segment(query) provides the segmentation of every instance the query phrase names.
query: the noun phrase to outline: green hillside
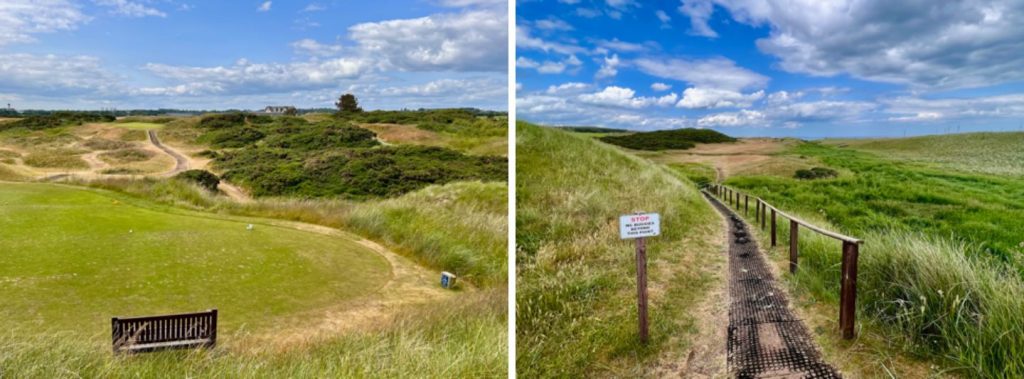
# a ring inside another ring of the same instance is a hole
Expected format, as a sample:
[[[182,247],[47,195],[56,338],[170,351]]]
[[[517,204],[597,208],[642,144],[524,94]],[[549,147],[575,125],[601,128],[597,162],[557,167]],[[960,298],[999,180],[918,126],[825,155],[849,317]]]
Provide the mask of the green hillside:
[[[612,135],[600,137],[601,141],[636,150],[685,150],[693,147],[698,143],[712,143],[735,142],[736,139],[716,131],[707,129],[684,128],[680,129],[636,133],[625,135]]]
[[[848,140],[830,140],[825,143],[876,153],[890,158],[925,163],[968,172],[1004,175],[1024,176],[1024,132],[985,132],[948,135],[938,135],[893,139]]]
[[[703,271],[702,267],[724,261],[716,241],[721,221],[691,182],[673,171],[579,134],[520,122],[517,127],[517,353],[518,374],[523,377],[641,376],[659,354],[684,349],[693,330],[692,308],[717,278],[714,270]],[[662,216],[662,235],[649,240],[649,268],[651,287],[659,290],[652,294],[651,343],[645,347],[638,342],[636,334],[635,262],[632,242],[618,239],[618,215],[636,211],[659,212]]]

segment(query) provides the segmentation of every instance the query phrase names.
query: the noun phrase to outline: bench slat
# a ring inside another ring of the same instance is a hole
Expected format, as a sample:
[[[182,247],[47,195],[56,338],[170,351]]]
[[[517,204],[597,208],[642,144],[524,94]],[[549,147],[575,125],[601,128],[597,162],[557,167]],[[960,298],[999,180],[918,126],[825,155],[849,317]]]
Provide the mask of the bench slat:
[[[216,331],[217,309],[204,312],[183,314],[122,318],[112,318],[112,331],[113,349],[115,353],[154,350],[168,348],[178,348],[202,346],[213,347],[216,342]]]

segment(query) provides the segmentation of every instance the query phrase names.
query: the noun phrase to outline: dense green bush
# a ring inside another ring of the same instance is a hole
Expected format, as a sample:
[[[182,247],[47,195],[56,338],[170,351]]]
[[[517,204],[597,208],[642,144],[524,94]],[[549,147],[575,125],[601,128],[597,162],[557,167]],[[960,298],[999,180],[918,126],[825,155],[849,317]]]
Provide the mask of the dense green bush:
[[[216,192],[219,184],[220,180],[216,175],[208,171],[202,170],[188,170],[175,175],[175,178],[178,179],[194,183],[212,192]]]
[[[469,156],[446,148],[419,146],[398,146],[369,149],[327,149],[313,152],[266,148],[251,148],[226,153],[216,161],[217,168],[223,170],[226,179],[247,185],[255,196],[271,196],[292,195],[306,197],[341,196],[354,198],[395,196],[416,190],[432,184],[441,184],[461,180],[501,181],[507,178],[507,160],[503,157],[485,157]]]
[[[48,129],[71,125],[79,125],[89,122],[111,122],[115,121],[115,117],[111,115],[86,112],[72,112],[63,111],[45,115],[38,115],[30,116],[14,121],[0,124],[0,131],[17,128],[25,128],[31,130],[39,130]]]
[[[838,177],[838,172],[834,170],[827,168],[819,167],[815,167],[810,169],[801,169],[796,171],[794,177],[797,179],[804,179],[808,180]]]
[[[712,143],[735,142],[736,139],[716,131],[707,129],[685,128],[681,129],[646,132],[617,136],[606,136],[599,138],[605,142],[636,150],[666,150],[673,149],[684,150],[694,147],[696,143]]]

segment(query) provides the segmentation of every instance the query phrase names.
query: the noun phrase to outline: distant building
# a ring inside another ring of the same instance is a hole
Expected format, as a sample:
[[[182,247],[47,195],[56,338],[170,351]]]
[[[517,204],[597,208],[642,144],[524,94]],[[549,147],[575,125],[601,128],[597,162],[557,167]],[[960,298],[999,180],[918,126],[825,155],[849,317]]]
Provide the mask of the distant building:
[[[280,115],[281,114],[294,113],[296,110],[296,108],[292,106],[267,106],[262,113],[269,114],[276,114]]]

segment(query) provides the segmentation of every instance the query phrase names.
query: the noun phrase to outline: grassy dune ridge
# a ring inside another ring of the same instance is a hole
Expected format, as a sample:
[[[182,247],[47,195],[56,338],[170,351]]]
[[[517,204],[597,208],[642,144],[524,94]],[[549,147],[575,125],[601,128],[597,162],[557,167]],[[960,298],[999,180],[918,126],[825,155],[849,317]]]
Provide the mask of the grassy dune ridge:
[[[944,163],[918,161],[912,163],[890,160],[871,154],[817,144],[803,144],[790,152],[818,157],[828,165],[851,173],[836,179],[806,181],[766,176],[730,178],[727,183],[764,199],[818,225],[860,237],[867,242],[861,247],[858,280],[858,315],[863,334],[881,334],[894,348],[941,363],[945,370],[970,377],[1024,377],[1024,264],[1021,238],[1024,195],[1024,184],[1018,179],[989,175],[952,172],[932,166]],[[840,244],[812,233],[800,233],[800,269],[796,275],[786,275],[795,290],[835,308],[838,304]],[[780,243],[775,257],[785,257],[788,243],[789,224],[779,223]]]
[[[725,261],[714,238],[720,231],[720,219],[688,180],[668,169],[581,135],[521,122],[517,125],[517,351],[517,367],[520,377],[580,377],[589,375],[633,377],[647,374],[657,355],[686,348],[694,328],[692,310],[717,275],[704,269],[709,263]],[[636,335],[635,263],[632,242],[619,240],[617,219],[620,214],[643,210],[662,214],[662,236],[650,239],[648,252],[652,308],[651,344],[644,346],[638,343]]]
[[[825,143],[832,145],[845,145],[855,149],[868,151],[889,157],[904,160],[934,164],[966,172],[977,172],[1000,175],[1024,176],[1024,154],[1021,149],[1024,145],[1024,132],[983,132],[948,135],[938,135],[891,139],[857,140],[829,140]]]

